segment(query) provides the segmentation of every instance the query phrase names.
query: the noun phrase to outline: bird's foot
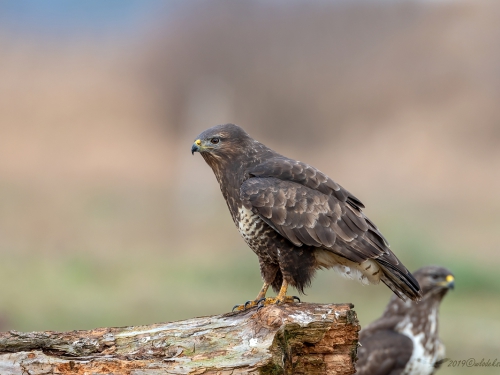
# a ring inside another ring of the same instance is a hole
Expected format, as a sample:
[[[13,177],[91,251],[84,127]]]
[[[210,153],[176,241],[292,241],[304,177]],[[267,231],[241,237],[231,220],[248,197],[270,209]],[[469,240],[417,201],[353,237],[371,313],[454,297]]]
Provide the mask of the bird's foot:
[[[264,298],[259,301],[257,305],[258,309],[259,310],[264,307],[266,306],[283,304],[287,303],[291,303],[300,302],[300,298],[296,296],[292,296],[284,295],[285,296],[270,297]]]
[[[265,298],[259,298],[261,299],[251,300],[250,300],[240,305],[235,305],[232,310],[233,311],[244,311],[258,305],[260,301],[265,300]]]
[[[280,297],[270,297],[257,299],[252,301],[248,301],[244,304],[239,305],[235,305],[231,311],[244,311],[253,307],[257,306],[259,309],[271,305],[275,304],[294,303],[295,301],[300,302],[300,298],[296,296],[286,296]]]

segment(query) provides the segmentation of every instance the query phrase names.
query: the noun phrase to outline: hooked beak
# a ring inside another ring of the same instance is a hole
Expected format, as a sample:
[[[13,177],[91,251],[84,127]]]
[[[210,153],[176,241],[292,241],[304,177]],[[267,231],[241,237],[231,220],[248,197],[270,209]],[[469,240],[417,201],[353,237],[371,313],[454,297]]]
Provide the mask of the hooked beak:
[[[192,155],[194,155],[195,152],[200,152],[201,140],[199,139],[197,139],[193,144],[191,148]]]
[[[438,284],[439,285],[446,288],[451,289],[453,290],[455,285],[455,280],[453,275],[448,275],[446,278],[446,280]]]

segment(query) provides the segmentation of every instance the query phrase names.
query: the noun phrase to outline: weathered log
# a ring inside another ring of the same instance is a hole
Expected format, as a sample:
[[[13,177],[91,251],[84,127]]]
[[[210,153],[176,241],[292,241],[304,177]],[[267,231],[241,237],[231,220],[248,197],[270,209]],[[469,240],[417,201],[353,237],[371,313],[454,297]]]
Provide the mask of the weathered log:
[[[245,312],[198,318],[183,321],[125,328],[104,328],[87,331],[22,333],[14,331],[0,333],[0,375],[78,374],[83,375],[100,374],[154,375],[165,374],[270,374],[354,374],[354,361],[356,354],[359,326],[356,314],[350,304],[336,304],[326,305],[298,303],[279,306],[270,306],[257,311],[255,307]]]

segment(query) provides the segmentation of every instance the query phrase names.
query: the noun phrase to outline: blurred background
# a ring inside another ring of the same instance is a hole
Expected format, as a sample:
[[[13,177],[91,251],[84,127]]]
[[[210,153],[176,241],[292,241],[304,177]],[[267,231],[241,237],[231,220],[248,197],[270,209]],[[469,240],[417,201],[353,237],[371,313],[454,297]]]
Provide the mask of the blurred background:
[[[428,264],[445,265],[456,274],[456,290],[448,295],[441,307],[441,335],[451,359],[494,359],[500,352],[500,279],[498,275],[500,226],[500,3],[493,1],[234,1],[88,0],[84,2],[8,0],[0,2],[0,330],[67,330],[145,324],[227,312],[234,305],[255,297],[261,285],[257,258],[244,244],[232,222],[212,172],[199,155],[190,156],[191,143],[202,130],[219,123],[235,122],[253,136],[285,155],[313,164],[365,202],[367,215],[376,222],[399,257],[411,271]],[[367,287],[340,277],[332,271],[322,271],[302,300],[309,302],[353,302],[362,326],[379,317],[392,292],[383,285]],[[442,374],[466,374],[473,370],[444,368]],[[480,374],[498,373],[495,369],[479,369]]]

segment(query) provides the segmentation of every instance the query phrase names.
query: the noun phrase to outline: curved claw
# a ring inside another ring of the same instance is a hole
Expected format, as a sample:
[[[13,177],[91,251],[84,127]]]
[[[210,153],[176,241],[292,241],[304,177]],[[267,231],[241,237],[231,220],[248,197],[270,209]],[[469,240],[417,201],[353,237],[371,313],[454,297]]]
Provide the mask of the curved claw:
[[[248,306],[249,305],[253,303],[253,301],[249,301],[251,300],[247,301],[246,301],[244,305],[244,310],[246,310]]]
[[[300,298],[296,296],[292,296],[293,300],[297,300],[299,304],[301,302]]]
[[[232,309],[232,311],[233,313],[235,309],[243,305],[237,305],[239,304],[235,305]]]
[[[266,306],[265,305],[263,302],[267,299],[266,298],[262,298],[257,301],[257,311],[258,311]]]
[[[256,301],[256,304],[258,305],[262,304],[260,303],[266,300],[266,298],[264,297]]]

